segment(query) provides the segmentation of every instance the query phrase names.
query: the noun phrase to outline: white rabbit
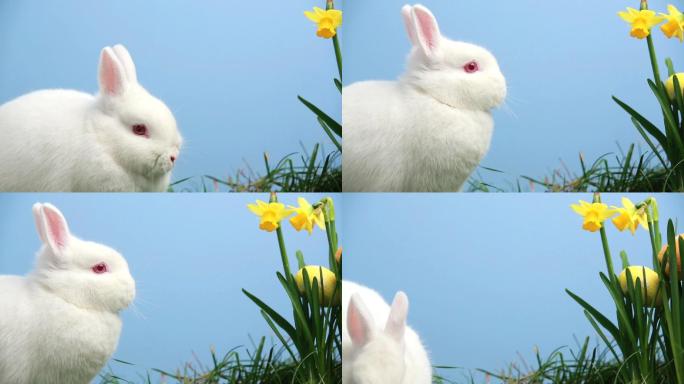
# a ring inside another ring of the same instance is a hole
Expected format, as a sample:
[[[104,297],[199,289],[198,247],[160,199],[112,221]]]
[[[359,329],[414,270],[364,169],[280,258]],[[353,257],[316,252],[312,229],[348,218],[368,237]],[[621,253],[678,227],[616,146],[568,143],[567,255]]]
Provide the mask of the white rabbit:
[[[125,259],[113,249],[103,245],[78,239],[70,234],[67,223],[58,209],[51,205],[37,203],[32,207],[39,236],[44,244],[38,253],[34,270],[25,277],[15,276],[0,276],[0,383],[15,384],[87,384],[98,374],[117,347],[122,324],[119,313],[131,303],[135,295],[135,283],[129,272]]]
[[[432,370],[428,355],[417,333],[406,325],[408,310],[408,297],[402,292],[397,292],[391,308],[377,292],[352,282],[343,281],[342,293],[343,297],[343,345],[342,349],[343,361],[343,384],[430,384],[432,380]]]
[[[428,9],[420,5],[405,5],[402,10],[406,28],[413,47],[408,58],[407,70],[398,81],[365,81],[352,84],[344,88],[343,97],[344,154],[343,159],[343,191],[458,191],[487,152],[490,144],[493,128],[492,110],[504,101],[506,94],[506,82],[493,55],[482,47],[449,39],[441,35],[436,19]]]
[[[100,94],[94,95],[72,90],[40,90],[19,97],[0,106],[0,191],[107,191],[111,192],[164,191],[168,188],[172,168],[178,156],[182,140],[173,115],[164,103],[150,94],[138,83],[134,62],[125,47],[118,45],[102,49],[99,67]]]

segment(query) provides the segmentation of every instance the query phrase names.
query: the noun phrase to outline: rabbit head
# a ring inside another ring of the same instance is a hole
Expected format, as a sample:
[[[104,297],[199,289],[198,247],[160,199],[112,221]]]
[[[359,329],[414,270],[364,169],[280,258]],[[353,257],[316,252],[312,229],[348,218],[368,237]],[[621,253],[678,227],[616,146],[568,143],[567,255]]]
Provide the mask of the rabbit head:
[[[437,21],[429,9],[421,5],[405,5],[401,10],[408,36],[413,46],[408,61],[408,67],[403,80],[442,103],[455,108],[488,111],[500,105],[505,99],[507,90],[505,79],[494,56],[486,49],[472,44],[451,40],[441,35]]]
[[[101,53],[99,68],[99,81],[100,89],[95,110],[90,127],[100,142],[117,163],[129,172],[149,178],[159,178],[170,173],[178,156],[182,140],[172,113],[164,103],[150,94],[138,83],[135,65],[126,48],[120,44],[112,47],[105,47]]]
[[[343,363],[347,366],[346,372],[351,381],[343,380],[347,384],[402,383],[406,371],[405,352],[405,346],[406,320],[408,312],[408,297],[402,292],[398,292],[395,296],[384,329],[377,327],[375,320],[358,293],[353,294],[350,299],[347,314],[347,328],[353,347],[353,354],[350,360]]]
[[[127,307],[135,297],[135,283],[129,271],[127,262],[118,252],[104,245],[81,240],[71,235],[66,220],[58,209],[50,204],[37,203],[32,207],[38,234],[43,244],[38,254],[36,265],[30,277],[49,292],[79,308],[117,313]]]

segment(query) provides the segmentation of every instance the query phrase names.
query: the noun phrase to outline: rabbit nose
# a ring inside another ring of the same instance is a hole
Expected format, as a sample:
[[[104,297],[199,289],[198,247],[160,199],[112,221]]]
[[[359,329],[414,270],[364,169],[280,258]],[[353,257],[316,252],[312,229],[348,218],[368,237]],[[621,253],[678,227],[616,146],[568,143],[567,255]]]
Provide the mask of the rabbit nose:
[[[175,155],[171,155],[170,158],[171,162],[174,163],[175,163],[176,159],[176,156]]]

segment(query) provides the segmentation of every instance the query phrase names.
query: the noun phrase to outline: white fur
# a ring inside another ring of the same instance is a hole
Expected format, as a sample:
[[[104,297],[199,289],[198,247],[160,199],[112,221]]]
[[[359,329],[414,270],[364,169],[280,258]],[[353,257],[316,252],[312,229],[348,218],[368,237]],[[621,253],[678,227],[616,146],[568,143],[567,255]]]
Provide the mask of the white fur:
[[[402,10],[409,39],[413,44],[406,71],[398,81],[365,81],[352,84],[344,88],[343,97],[344,154],[343,159],[343,190],[351,192],[362,191],[429,191],[438,192],[459,190],[489,149],[494,124],[490,111],[502,103],[506,95],[506,83],[494,56],[485,49],[475,45],[451,40],[441,35],[436,20],[427,8],[420,5],[405,6]],[[474,60],[480,65],[477,73],[466,73],[464,65]]]
[[[0,276],[0,383],[25,384],[87,384],[96,376],[116,349],[122,324],[118,313],[129,305],[135,296],[135,283],[129,272],[125,259],[113,249],[100,244],[81,240],[71,235],[64,217],[56,208],[49,204],[35,204],[33,209],[38,233],[43,245],[38,253],[34,270],[25,277],[15,276]],[[109,271],[101,274],[94,273],[91,268],[101,262],[107,263]]]
[[[19,97],[0,106],[0,191],[52,191],[57,192],[86,191],[132,192],[137,191],[164,191],[168,188],[173,162],[170,157],[178,157],[182,140],[171,112],[164,103],[147,92],[138,82],[134,63],[125,47],[118,45],[112,48],[106,46],[101,53],[99,73],[100,91],[96,96],[73,90],[40,90]],[[132,125],[146,124],[150,138],[133,134]]]
[[[405,324],[408,311],[408,299],[403,292],[397,292],[391,308],[377,292],[353,282],[343,281],[343,384],[430,384],[432,380],[432,370],[428,355],[417,333]]]

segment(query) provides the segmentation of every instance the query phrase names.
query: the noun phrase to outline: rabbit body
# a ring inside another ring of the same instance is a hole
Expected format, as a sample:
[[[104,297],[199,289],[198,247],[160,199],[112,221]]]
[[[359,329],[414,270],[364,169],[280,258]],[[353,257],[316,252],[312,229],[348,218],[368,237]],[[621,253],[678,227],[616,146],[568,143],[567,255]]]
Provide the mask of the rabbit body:
[[[407,191],[418,192],[441,191],[458,191],[488,151],[494,126],[490,112],[455,108],[438,102],[433,98],[403,81],[363,81],[344,88],[343,115],[344,130],[343,185],[345,191]]]
[[[494,125],[491,110],[502,103],[506,95],[506,82],[493,55],[484,48],[468,43],[450,40],[440,34],[436,19],[428,9],[420,5],[405,6],[402,10],[407,31],[413,47],[409,55],[406,72],[396,81],[365,81],[352,84],[344,88],[343,97],[344,154],[343,159],[343,190],[350,192],[438,192],[458,191],[489,150]]]
[[[119,312],[128,306],[135,296],[135,283],[129,272],[125,259],[113,249],[103,245],[78,239],[70,234],[65,220],[56,208],[48,204],[36,204],[33,209],[39,235],[44,244],[38,253],[34,270],[26,276],[0,276],[0,383],[23,384],[88,384],[101,370],[117,347],[122,325]]]
[[[108,312],[97,312],[81,309],[57,297],[30,278],[10,276],[0,276],[0,314],[0,358],[0,382],[18,384],[61,384],[65,383],[82,384],[88,383],[97,375],[116,348],[121,328],[121,321],[118,315]]]
[[[35,91],[19,97],[0,106],[0,191],[27,192],[47,191],[58,192],[125,192],[164,191],[168,188],[171,172],[182,141],[172,114],[165,104],[151,95],[138,83],[133,61],[125,48],[119,45],[112,48],[106,47],[101,53],[99,94],[93,95],[73,90],[58,89]]]
[[[348,281],[343,281],[343,313],[343,342],[342,346],[343,362],[343,384],[430,384],[432,380],[432,369],[428,354],[417,333],[405,324],[408,307],[408,301],[403,293],[398,293],[391,307],[385,301],[379,293],[367,287]],[[352,337],[359,324],[351,320],[353,312],[349,309],[355,305],[351,302],[354,296],[360,301],[361,313],[365,313],[361,322],[368,321],[362,342]]]

